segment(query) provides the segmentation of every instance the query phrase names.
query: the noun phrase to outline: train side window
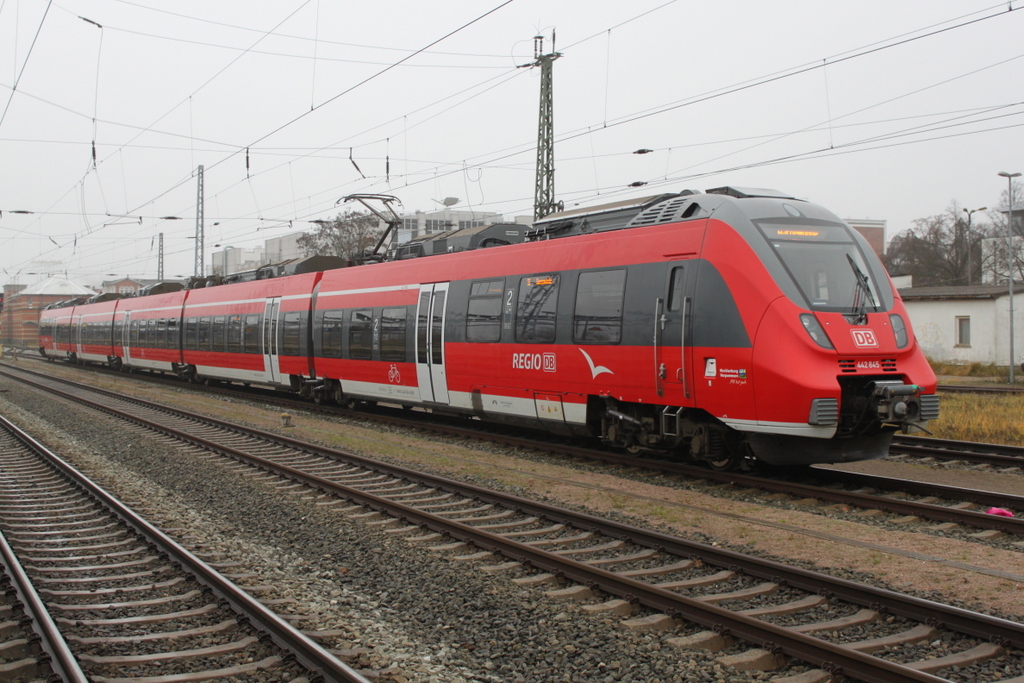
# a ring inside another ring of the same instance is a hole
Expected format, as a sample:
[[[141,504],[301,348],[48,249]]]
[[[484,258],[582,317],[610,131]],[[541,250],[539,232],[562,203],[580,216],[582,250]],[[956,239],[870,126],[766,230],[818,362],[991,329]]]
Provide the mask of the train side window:
[[[406,322],[407,308],[389,308],[383,309],[381,316],[380,360],[402,362],[406,361]]]
[[[546,274],[521,278],[516,316],[516,330],[515,337],[517,342],[553,342],[555,338],[556,326],[555,327],[559,278],[559,274]]]
[[[178,349],[180,345],[179,332],[179,326],[178,328],[179,319],[175,318],[169,318],[167,321],[167,326],[166,347],[172,349]]]
[[[139,320],[134,320],[130,322],[130,340],[129,345],[132,347],[139,347]]]
[[[225,347],[226,320],[225,316],[214,316],[212,326],[212,351],[223,351]]]
[[[615,270],[580,273],[578,282],[573,323],[573,341],[579,343],[601,343],[612,344],[621,342],[623,308],[626,274],[625,270]]]
[[[260,314],[250,314],[245,317],[243,336],[244,352],[248,354],[259,354],[260,325]]]
[[[368,360],[372,358],[372,324],[373,320],[372,309],[351,310],[349,332],[349,355],[351,359]]]
[[[302,317],[302,313],[296,311],[291,313],[285,313],[282,322],[283,329],[281,335],[281,356],[299,356],[299,327]]]
[[[112,341],[114,346],[120,346],[123,332],[123,320],[118,319],[113,322],[111,333],[112,335]]]
[[[238,315],[228,316],[227,327],[227,344],[226,351],[233,353],[240,353],[242,350],[242,316]]]
[[[154,346],[158,348],[162,348],[166,346],[167,332],[167,319],[161,318],[157,321],[156,334],[154,342]]]
[[[198,318],[191,317],[184,320],[184,346],[186,350],[197,350],[198,346]]]
[[[204,316],[199,319],[198,335],[199,347],[200,350],[209,351],[212,337],[211,328],[211,318]]]
[[[322,353],[324,357],[333,358],[342,358],[343,329],[344,313],[341,311],[327,311],[324,313],[321,330]]]
[[[682,305],[685,281],[684,274],[684,267],[674,267],[671,272],[669,287],[668,306],[668,311],[679,311]]]
[[[501,309],[504,290],[504,279],[472,283],[468,305],[466,328],[466,341],[471,342],[500,342],[501,330]]]

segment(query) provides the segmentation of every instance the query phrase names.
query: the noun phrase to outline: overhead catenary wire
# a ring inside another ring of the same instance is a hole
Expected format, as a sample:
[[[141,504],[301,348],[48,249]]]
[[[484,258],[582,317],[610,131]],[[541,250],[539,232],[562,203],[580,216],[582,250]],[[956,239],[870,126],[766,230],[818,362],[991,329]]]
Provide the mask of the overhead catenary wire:
[[[462,162],[451,162],[452,172],[456,172],[463,171],[470,165],[480,168],[486,167],[495,163],[487,159],[483,159],[477,162],[469,162],[469,164],[465,164]],[[406,180],[411,176],[407,169],[402,175],[404,175]],[[599,35],[605,34],[605,31],[602,31]],[[404,158],[408,159],[408,154],[406,154]],[[360,156],[360,160],[362,160],[364,156]],[[119,147],[119,152],[121,151]],[[391,155],[386,155],[389,157]]]
[[[46,8],[35,33],[31,44],[16,78],[11,88],[11,92],[2,114],[0,114],[0,128],[2,126],[24,73],[43,26],[52,4],[52,0],[48,0]]]

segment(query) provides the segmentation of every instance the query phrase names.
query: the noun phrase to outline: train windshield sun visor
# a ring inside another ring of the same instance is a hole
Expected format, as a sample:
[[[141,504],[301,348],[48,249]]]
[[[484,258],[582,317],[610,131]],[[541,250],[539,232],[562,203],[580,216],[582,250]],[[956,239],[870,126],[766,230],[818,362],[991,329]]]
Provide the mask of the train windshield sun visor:
[[[845,225],[821,220],[788,219],[765,219],[754,221],[788,274],[803,295],[805,306],[814,311],[843,313],[862,318],[867,311],[878,311],[880,299],[878,286],[861,250]]]

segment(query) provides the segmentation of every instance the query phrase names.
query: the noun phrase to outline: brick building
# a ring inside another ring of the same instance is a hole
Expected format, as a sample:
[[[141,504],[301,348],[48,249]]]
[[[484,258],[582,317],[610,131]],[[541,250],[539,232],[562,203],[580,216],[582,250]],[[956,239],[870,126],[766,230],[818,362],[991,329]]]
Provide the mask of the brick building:
[[[39,311],[48,304],[80,297],[91,297],[97,293],[93,290],[61,278],[52,277],[35,285],[21,289],[12,293],[7,290],[21,286],[13,285],[5,286],[4,306],[0,318],[0,342],[6,347],[29,349],[38,348],[38,327]]]

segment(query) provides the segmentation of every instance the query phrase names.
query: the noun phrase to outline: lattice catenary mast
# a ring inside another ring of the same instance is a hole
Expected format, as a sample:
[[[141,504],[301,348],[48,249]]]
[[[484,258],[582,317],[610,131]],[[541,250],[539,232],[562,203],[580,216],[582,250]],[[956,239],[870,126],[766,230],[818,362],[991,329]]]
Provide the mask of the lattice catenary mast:
[[[562,203],[555,201],[554,184],[553,96],[553,61],[561,56],[554,48],[556,35],[552,31],[552,52],[545,54],[543,48],[543,36],[534,36],[535,60],[523,67],[541,66],[541,83],[538,130],[534,219],[538,220],[549,214],[562,210]]]
[[[204,166],[199,164],[197,172],[197,194],[196,217],[196,233],[195,238],[196,244],[194,277],[202,277],[204,274],[204,195],[203,178]]]

